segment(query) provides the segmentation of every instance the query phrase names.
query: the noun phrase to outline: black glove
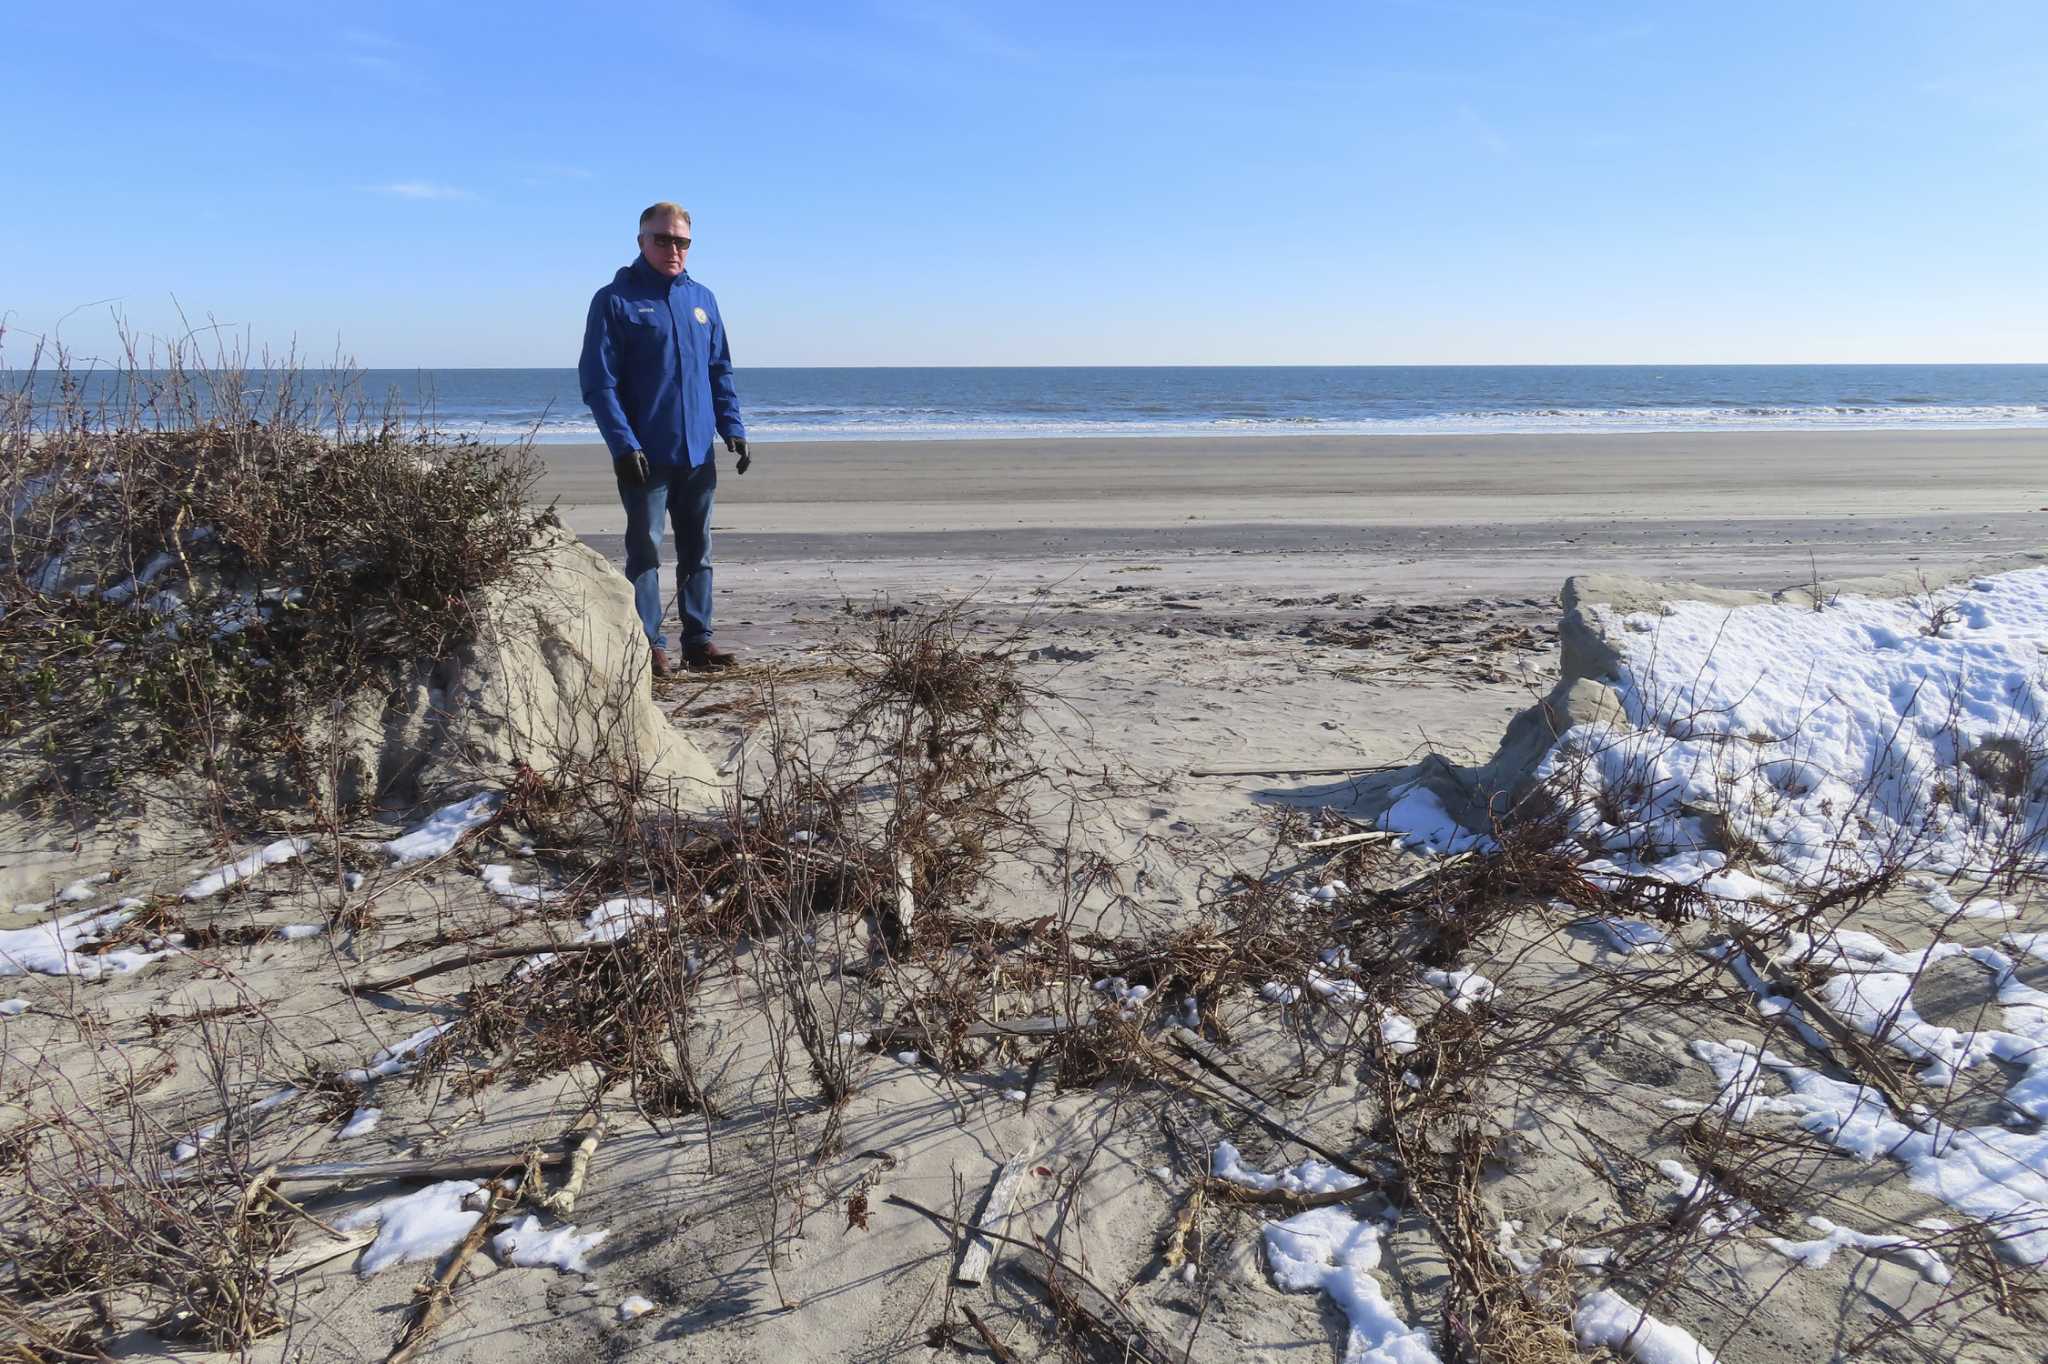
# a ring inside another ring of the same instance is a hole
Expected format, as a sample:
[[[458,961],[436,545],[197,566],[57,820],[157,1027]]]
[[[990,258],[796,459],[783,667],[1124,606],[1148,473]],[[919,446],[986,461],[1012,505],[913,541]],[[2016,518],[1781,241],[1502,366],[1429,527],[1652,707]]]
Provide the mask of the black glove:
[[[744,475],[750,466],[751,458],[748,452],[748,444],[745,438],[728,436],[724,439],[728,452],[738,455],[735,470],[737,474]]]
[[[623,485],[631,487],[642,487],[651,479],[651,469],[644,450],[636,450],[614,460],[615,473],[619,482]]]

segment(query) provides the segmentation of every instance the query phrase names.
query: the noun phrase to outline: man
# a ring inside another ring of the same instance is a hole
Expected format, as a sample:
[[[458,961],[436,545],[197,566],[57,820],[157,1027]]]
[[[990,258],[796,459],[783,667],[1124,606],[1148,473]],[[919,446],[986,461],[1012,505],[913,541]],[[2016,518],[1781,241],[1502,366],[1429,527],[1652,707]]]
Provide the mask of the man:
[[[714,295],[685,272],[692,223],[688,212],[674,203],[660,201],[639,216],[638,257],[593,296],[579,366],[582,394],[609,449],[626,518],[626,574],[633,584],[637,611],[652,649],[655,676],[673,672],[664,632],[659,553],[665,517],[673,523],[677,541],[677,579],[684,666],[695,669],[730,668],[735,658],[713,643],[713,575],[710,559],[710,529],[716,481],[714,434],[737,458],[735,472],[744,476],[751,462],[734,384],[727,338]]]

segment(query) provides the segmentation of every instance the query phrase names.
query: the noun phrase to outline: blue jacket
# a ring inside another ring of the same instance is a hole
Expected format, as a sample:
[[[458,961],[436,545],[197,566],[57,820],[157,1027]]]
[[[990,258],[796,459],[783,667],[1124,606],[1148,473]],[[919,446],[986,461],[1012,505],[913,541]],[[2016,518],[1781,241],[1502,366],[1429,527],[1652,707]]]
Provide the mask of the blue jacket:
[[[637,258],[594,295],[590,306],[579,366],[581,392],[614,459],[641,448],[653,467],[698,466],[711,454],[714,437],[745,438],[734,382],[727,336],[712,292],[683,273],[671,281]]]

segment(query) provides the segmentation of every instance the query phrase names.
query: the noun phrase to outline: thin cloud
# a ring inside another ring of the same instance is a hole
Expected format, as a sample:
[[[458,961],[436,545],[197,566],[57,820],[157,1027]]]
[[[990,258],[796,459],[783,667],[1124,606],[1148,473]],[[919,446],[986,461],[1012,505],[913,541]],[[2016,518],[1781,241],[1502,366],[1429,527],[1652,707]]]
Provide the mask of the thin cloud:
[[[351,65],[362,71],[381,78],[395,81],[403,78],[409,74],[407,68],[394,59],[380,55],[358,53],[346,55],[344,59]]]
[[[1512,149],[1508,140],[1495,125],[1470,104],[1460,103],[1456,110],[1457,121],[1469,136],[1493,155],[1503,157],[1511,155]]]
[[[216,62],[274,71],[293,70],[298,64],[282,52],[250,45],[237,37],[227,36],[185,22],[159,22],[148,25],[151,31],[169,40],[193,49],[203,57]]]
[[[344,27],[339,34],[340,39],[346,43],[363,48],[400,49],[405,45],[385,34],[364,27]]]
[[[424,180],[406,180],[387,183],[368,187],[369,192],[400,198],[422,201],[460,201],[477,199],[476,194],[468,189]]]
[[[394,86],[417,86],[423,78],[419,49],[411,44],[375,31],[354,27],[342,29],[338,34],[339,50],[335,55],[342,63],[372,78]]]
[[[557,163],[529,163],[521,168],[524,172],[524,183],[529,186],[541,186],[562,181],[581,181],[593,178],[592,171],[582,167]]]

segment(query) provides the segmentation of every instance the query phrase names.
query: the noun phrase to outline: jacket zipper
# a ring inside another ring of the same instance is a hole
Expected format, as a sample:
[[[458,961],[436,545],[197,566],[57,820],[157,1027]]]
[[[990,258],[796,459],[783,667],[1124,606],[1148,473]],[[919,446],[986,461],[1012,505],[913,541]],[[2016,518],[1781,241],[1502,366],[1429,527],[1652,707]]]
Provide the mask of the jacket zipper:
[[[686,386],[684,382],[684,367],[681,352],[681,329],[674,310],[674,294],[677,281],[672,281],[668,291],[667,304],[671,319],[671,334],[674,353],[672,359],[674,364],[679,401]],[[687,448],[687,414],[684,414],[684,443]],[[683,451],[685,465],[688,465],[688,448]]]

